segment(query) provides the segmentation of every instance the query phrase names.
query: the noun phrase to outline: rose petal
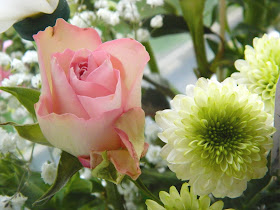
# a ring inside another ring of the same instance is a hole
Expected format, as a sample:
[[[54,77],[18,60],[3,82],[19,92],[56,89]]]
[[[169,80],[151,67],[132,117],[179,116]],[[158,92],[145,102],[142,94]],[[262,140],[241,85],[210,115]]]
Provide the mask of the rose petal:
[[[114,69],[118,69],[121,73],[121,77],[127,89],[127,96],[124,97],[127,99],[127,104],[125,108],[125,111],[133,107],[141,107],[141,86],[140,86],[144,68],[149,59],[149,55],[145,49],[143,45],[136,41],[135,40],[126,38],[127,39],[120,39],[107,42],[100,45],[96,50],[103,50],[107,52],[111,55],[111,60]]]
[[[114,91],[115,93],[116,86],[118,79],[115,74],[115,72],[113,69],[111,61],[108,59],[106,59],[99,67],[90,73],[87,77],[85,81],[92,82],[99,84],[105,87],[113,93]]]
[[[36,106],[36,110],[39,124],[42,131],[47,140],[54,146],[71,154],[77,156],[90,155],[91,151],[95,151],[116,150],[121,147],[121,143],[119,137],[114,130],[113,125],[114,121],[120,116],[122,109],[115,110],[105,113],[98,118],[93,118],[89,120],[82,119],[75,116],[76,115],[68,114],[58,115],[54,113],[47,115],[40,115],[44,113],[43,106]]]
[[[132,157],[136,157],[139,160],[144,149],[144,133],[145,119],[145,115],[144,111],[140,108],[133,108],[121,115],[117,120],[115,124],[115,129]]]
[[[98,34],[94,29],[90,28],[79,28],[68,23],[62,19],[57,19],[56,25],[53,27],[49,27],[33,36],[35,41],[37,45],[38,56],[40,67],[41,74],[42,78],[42,94],[46,94],[50,95],[49,93],[52,88],[51,69],[51,56],[53,53],[62,52],[67,49],[70,49],[74,51],[84,48],[93,51],[101,44],[101,40]]]
[[[108,157],[112,163],[113,163],[116,169],[119,173],[128,175],[129,176],[133,179],[136,180],[139,176],[141,173],[140,167],[139,166],[139,162],[135,162],[135,161],[130,155],[128,151],[124,150],[118,150],[114,151],[108,151],[107,153]]]
[[[93,98],[105,96],[110,95],[113,93],[103,86],[92,82],[86,82],[78,79],[75,74],[73,68],[72,68],[70,72],[70,83],[73,89],[77,95],[90,97]]]
[[[52,111],[57,114],[59,114],[70,113],[75,115],[80,118],[89,119],[89,116],[81,104],[77,96],[70,85],[63,70],[58,64],[55,57],[54,58],[53,56],[51,73],[53,78],[56,78],[53,80],[52,91],[52,99],[53,109]]]
[[[97,117],[105,112],[107,112],[114,109],[118,109],[121,108],[122,104],[122,90],[120,77],[119,73],[120,72],[115,70],[116,77],[118,78],[118,82],[116,86],[115,93],[110,95],[104,96],[103,97],[91,98],[87,96],[82,96],[78,95],[78,97],[81,103],[89,115],[93,118]]]

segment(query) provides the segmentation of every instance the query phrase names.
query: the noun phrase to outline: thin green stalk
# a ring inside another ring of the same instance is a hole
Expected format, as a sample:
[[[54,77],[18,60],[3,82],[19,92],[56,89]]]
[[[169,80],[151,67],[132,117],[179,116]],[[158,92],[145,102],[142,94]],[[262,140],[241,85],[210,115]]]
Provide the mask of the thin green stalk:
[[[149,41],[145,42],[142,43],[145,47],[150,56],[150,62],[149,60],[148,64],[152,73],[155,73],[160,74],[160,73],[157,63],[156,58],[150,43]]]
[[[198,67],[195,71],[197,77],[203,77],[210,78],[210,77],[212,73],[210,70],[210,66],[207,60],[206,52],[205,48],[204,39],[203,15],[205,0],[180,0],[180,4],[183,14],[183,16],[189,28],[193,43]]]
[[[109,204],[113,205],[114,209],[120,210],[124,210],[124,208],[121,196],[120,195],[115,184],[111,182],[107,181],[106,184],[107,182],[106,189],[106,196],[108,204]]]
[[[161,201],[160,202],[159,198],[154,195],[144,184],[140,179],[139,177],[137,180],[132,180],[134,179],[129,178],[138,188],[142,192],[148,197],[153,200],[157,202],[158,204],[163,205]]]

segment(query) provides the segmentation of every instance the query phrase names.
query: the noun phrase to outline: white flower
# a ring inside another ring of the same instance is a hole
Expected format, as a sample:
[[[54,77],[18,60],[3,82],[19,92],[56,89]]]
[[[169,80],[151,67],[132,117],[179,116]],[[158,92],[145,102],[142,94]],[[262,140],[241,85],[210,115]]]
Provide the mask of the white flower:
[[[164,0],[146,0],[146,3],[152,7],[162,6],[164,4]]]
[[[136,35],[136,39],[140,42],[145,42],[149,40],[150,36],[150,34],[148,30],[141,28],[139,28],[136,33],[137,37]]]
[[[7,54],[3,52],[0,52],[0,66],[6,66],[10,64],[11,60],[10,56]]]
[[[11,63],[11,67],[12,69],[22,73],[28,72],[28,68],[26,67],[22,61],[16,58],[14,58]]]
[[[0,208],[4,210],[21,210],[22,208],[22,207],[27,199],[28,198],[24,196],[20,193],[18,193],[11,197],[9,196],[4,196],[0,195]]]
[[[16,140],[13,135],[7,132],[7,131],[0,127],[0,149],[1,153],[6,154],[10,152],[14,152],[16,148]]]
[[[10,87],[15,86],[22,85],[24,82],[29,81],[30,81],[31,77],[31,74],[18,73],[16,74],[10,75],[9,78],[5,78],[2,82],[2,86]]]
[[[211,193],[216,197],[222,197],[227,196],[232,198],[240,196],[247,187],[247,182],[252,179],[259,179],[265,176],[267,172],[267,156],[272,147],[273,141],[271,137],[275,130],[273,126],[273,116],[264,111],[264,104],[257,94],[253,94],[243,85],[238,86],[232,78],[227,79],[221,83],[200,78],[195,85],[189,85],[186,89],[186,95],[177,95],[171,102],[171,109],[160,111],[156,113],[155,119],[158,124],[163,130],[159,135],[160,139],[166,143],[161,152],[161,156],[167,161],[170,169],[175,172],[178,178],[184,180],[189,180],[189,184],[193,187],[194,192],[199,195],[206,195]]]
[[[13,112],[12,111],[11,118],[16,121],[21,120],[26,117],[27,117],[29,113],[24,107],[21,106],[19,107]]]
[[[92,22],[95,21],[96,17],[94,13],[95,12],[89,11],[84,11],[80,13],[76,13],[73,17],[74,18],[70,19],[70,23],[76,26],[83,28],[87,28],[92,26]]]
[[[157,15],[153,17],[150,22],[150,26],[153,28],[161,28],[163,25],[163,19],[162,15]]]
[[[94,7],[98,9],[103,8],[107,8],[108,6],[108,1],[106,0],[98,0],[94,3]]]
[[[119,12],[120,16],[127,20],[131,22],[138,22],[140,18],[140,17],[136,4],[130,0],[122,0],[118,2],[117,7],[117,11]]]
[[[114,12],[109,10],[105,8],[100,8],[97,12],[97,16],[101,19],[106,23],[113,26],[117,25],[120,21],[118,12]]]
[[[149,146],[146,156],[145,156],[147,160],[151,163],[156,164],[162,160],[160,156],[161,147],[157,145],[156,146],[152,145],[149,145]]]
[[[50,185],[54,183],[56,176],[57,168],[56,168],[54,163],[49,163],[45,162],[42,167],[41,178],[42,176],[42,178],[45,183]]]
[[[24,45],[26,49],[29,49],[34,47],[33,43],[31,43],[33,42],[28,40],[22,39],[21,40],[21,41]]]
[[[246,60],[240,59],[235,62],[235,67],[240,72],[233,73],[232,77],[237,80],[237,83],[245,85],[252,93],[256,93],[261,97],[264,102],[266,111],[273,114],[274,112],[275,93],[276,89],[276,84],[278,80],[280,72],[280,38],[273,36],[269,37],[266,33],[262,38],[254,38],[253,43],[253,47],[246,45],[244,53]]]
[[[39,74],[36,75],[31,78],[31,83],[32,87],[39,89],[41,88],[41,75]]]
[[[56,8],[57,8],[59,0],[0,0],[0,33],[1,33],[7,30],[15,23],[27,17],[35,15],[41,13],[45,13],[49,14],[53,13]]]
[[[37,51],[33,50],[29,50],[27,51],[26,51],[22,58],[22,61],[25,63],[29,64],[34,63],[38,63],[38,56]]]

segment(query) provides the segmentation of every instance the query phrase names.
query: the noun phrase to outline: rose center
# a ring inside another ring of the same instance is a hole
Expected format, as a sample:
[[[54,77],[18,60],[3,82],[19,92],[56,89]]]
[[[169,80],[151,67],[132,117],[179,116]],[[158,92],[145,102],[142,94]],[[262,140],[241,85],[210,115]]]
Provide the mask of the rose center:
[[[83,62],[78,64],[77,65],[75,69],[75,73],[78,79],[81,80],[81,77],[87,72],[88,68],[88,64],[87,62]]]

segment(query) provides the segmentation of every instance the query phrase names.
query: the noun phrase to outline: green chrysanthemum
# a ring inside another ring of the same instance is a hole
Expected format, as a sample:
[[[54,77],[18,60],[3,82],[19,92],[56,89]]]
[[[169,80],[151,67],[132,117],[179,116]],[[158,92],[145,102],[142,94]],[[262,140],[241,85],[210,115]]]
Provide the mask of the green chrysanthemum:
[[[253,93],[257,94],[261,97],[265,104],[265,110],[268,112],[273,114],[274,110],[274,106],[276,86],[277,80],[278,82],[280,63],[280,38],[274,37],[270,37],[267,35],[265,35],[261,38],[254,38],[253,43],[253,47],[247,45],[244,53],[245,55],[245,60],[236,60],[235,65],[236,69],[240,71],[231,75],[232,77],[237,80],[237,83],[246,85],[249,90]]]
[[[164,207],[160,205],[156,202],[152,200],[146,200],[146,203],[148,210],[202,210],[222,210],[223,206],[224,205],[222,201],[218,201],[213,204],[210,207],[210,199],[207,195],[203,196],[198,199],[196,194],[194,194],[192,189],[190,190],[187,183],[184,183],[181,188],[180,195],[177,190],[174,186],[170,187],[170,190],[169,195],[166,191],[161,191],[159,194],[161,200],[164,205]]]
[[[195,86],[191,85],[187,86],[187,95],[177,95],[171,102],[172,109],[157,112],[156,117],[156,122],[164,131],[158,135],[162,141],[167,143],[162,149],[161,154],[163,158],[167,160],[169,168],[174,171],[179,179],[188,180],[193,189],[195,194],[204,195],[211,193],[216,197],[239,197],[247,187],[247,180],[262,178],[267,173],[267,155],[272,146],[272,140],[271,136],[274,132],[273,121],[272,115],[264,111],[264,105],[258,95],[250,93],[244,85],[237,86],[234,80],[230,78],[221,83],[200,78],[197,82]]]

